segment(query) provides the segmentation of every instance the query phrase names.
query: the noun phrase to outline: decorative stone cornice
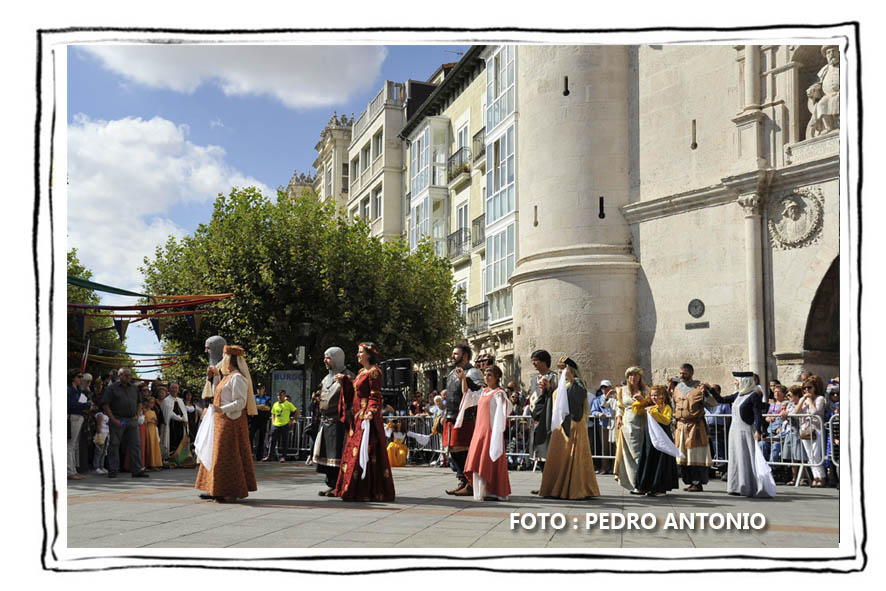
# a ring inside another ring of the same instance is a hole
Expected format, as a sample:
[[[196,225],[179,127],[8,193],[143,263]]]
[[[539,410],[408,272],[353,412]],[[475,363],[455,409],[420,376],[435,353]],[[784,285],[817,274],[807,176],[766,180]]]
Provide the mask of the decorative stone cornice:
[[[620,209],[627,223],[632,224],[683,213],[689,211],[724,204],[734,200],[735,196],[731,190],[723,185],[716,185],[646,201],[642,201],[624,206]]]
[[[609,275],[621,273],[636,273],[640,266],[628,245],[622,246],[605,245],[601,244],[575,248],[550,249],[537,252],[529,256],[519,259],[508,283],[512,288],[516,285],[527,282],[577,274],[592,274],[596,273]]]

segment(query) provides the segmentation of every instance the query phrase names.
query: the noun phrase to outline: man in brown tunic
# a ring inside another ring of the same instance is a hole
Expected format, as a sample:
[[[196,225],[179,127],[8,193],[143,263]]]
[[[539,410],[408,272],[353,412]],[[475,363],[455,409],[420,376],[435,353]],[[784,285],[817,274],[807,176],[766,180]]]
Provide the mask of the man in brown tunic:
[[[683,481],[687,485],[683,490],[691,492],[701,492],[708,481],[708,474],[712,461],[708,441],[704,410],[704,402],[707,386],[693,379],[694,369],[690,364],[685,363],[680,367],[679,380],[673,392],[674,416],[676,423],[674,431],[674,440],[677,447],[686,457],[676,459]]]

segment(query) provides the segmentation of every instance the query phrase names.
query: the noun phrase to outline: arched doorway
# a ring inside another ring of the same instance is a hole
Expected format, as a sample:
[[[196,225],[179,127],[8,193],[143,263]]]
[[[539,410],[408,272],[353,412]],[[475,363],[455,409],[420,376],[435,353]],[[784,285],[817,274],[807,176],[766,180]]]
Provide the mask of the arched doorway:
[[[819,285],[811,305],[807,321],[804,339],[804,350],[809,351],[835,353],[839,355],[840,349],[840,328],[839,255],[833,262]]]

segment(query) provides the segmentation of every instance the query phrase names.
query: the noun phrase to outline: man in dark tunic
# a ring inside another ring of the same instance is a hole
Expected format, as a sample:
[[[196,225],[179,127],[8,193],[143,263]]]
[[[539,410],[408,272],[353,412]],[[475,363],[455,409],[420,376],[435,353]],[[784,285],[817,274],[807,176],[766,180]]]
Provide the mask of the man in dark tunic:
[[[344,374],[353,379],[353,375],[345,366],[345,355],[343,349],[331,346],[324,354],[324,362],[329,372],[323,379],[321,384],[319,408],[319,427],[313,452],[313,459],[317,467],[317,472],[324,474],[327,489],[319,492],[320,496],[334,496],[334,490],[338,479],[345,432],[345,424],[342,420],[346,413],[340,412],[340,407],[351,403],[341,397],[342,385],[333,378],[338,374]]]
[[[455,469],[458,482],[458,487],[446,491],[447,494],[458,496],[473,496],[473,488],[464,474],[464,470],[476,420],[476,406],[466,410],[460,428],[454,428],[463,396],[462,384],[456,373],[456,368],[463,368],[470,390],[479,390],[483,383],[482,375],[470,363],[472,352],[470,347],[464,343],[454,346],[451,356],[453,367],[447,377],[445,398],[446,402],[443,426],[443,447],[449,454],[451,464]]]
[[[532,364],[538,373],[532,376],[530,380],[530,414],[536,425],[533,434],[533,455],[535,459],[543,461],[546,457],[551,431],[551,422],[553,399],[553,392],[557,389],[558,379],[557,374],[550,370],[551,359],[550,354],[545,350],[541,349],[533,352],[531,356]]]

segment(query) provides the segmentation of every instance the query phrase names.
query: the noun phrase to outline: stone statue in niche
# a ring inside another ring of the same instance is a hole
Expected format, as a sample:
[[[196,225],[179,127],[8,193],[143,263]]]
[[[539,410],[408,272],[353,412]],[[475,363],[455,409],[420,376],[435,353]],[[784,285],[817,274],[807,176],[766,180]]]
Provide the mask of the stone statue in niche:
[[[839,98],[840,82],[839,49],[836,45],[822,46],[821,52],[828,63],[818,72],[818,80],[806,90],[811,117],[806,132],[807,139],[824,134],[839,128],[840,118]]]
[[[801,247],[814,241],[820,234],[823,226],[824,200],[820,190],[799,189],[793,192],[771,201],[768,214],[768,227],[773,246],[779,249],[788,249]]]

